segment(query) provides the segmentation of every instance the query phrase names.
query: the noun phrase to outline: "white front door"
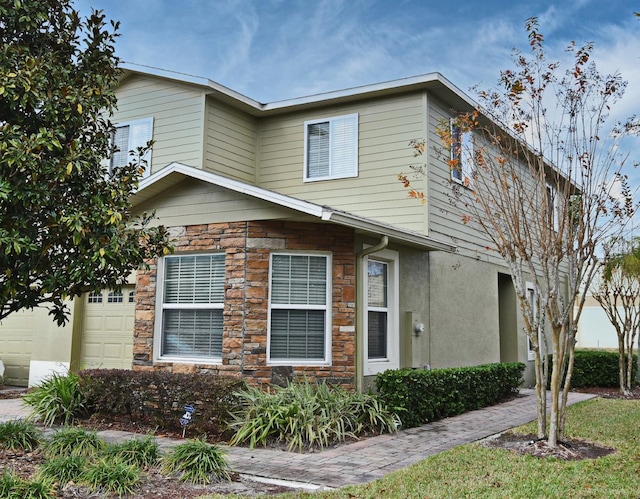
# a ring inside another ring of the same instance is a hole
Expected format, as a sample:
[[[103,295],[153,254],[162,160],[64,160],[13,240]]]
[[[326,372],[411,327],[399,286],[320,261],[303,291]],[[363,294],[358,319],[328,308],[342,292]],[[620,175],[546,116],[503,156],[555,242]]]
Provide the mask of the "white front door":
[[[399,368],[399,308],[398,285],[398,253],[390,250],[383,250],[367,256],[363,260],[364,292],[365,309],[364,318],[364,337],[363,341],[364,375],[373,375],[386,370]]]

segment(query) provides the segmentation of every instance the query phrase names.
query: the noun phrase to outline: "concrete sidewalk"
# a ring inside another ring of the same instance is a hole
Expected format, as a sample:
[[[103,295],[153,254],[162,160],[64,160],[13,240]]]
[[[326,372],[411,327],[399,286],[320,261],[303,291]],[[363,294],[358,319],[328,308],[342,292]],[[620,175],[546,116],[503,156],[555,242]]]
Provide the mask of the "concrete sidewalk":
[[[392,435],[386,434],[314,453],[300,453],[261,448],[251,450],[243,447],[224,447],[230,467],[236,472],[261,479],[311,488],[336,488],[352,484],[362,484],[378,479],[391,472],[411,465],[429,456],[463,444],[473,442],[535,420],[537,407],[535,391],[521,388],[519,397],[507,402],[402,431]],[[30,412],[20,399],[0,400],[0,421],[25,418]],[[115,441],[132,438],[133,434],[119,431],[100,431],[100,435],[107,441]],[[590,394],[572,392],[569,397],[569,405],[594,397]],[[181,442],[175,439],[157,438],[160,448],[166,448]]]

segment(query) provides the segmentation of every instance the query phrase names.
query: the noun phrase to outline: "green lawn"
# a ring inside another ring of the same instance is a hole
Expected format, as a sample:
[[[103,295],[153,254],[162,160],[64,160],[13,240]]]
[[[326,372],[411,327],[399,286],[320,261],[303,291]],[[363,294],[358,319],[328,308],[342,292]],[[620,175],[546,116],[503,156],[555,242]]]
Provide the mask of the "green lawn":
[[[403,470],[389,474],[384,478],[366,485],[350,487],[331,492],[286,494],[274,497],[315,499],[324,498],[414,498],[418,499],[453,498],[610,498],[640,498],[640,401],[595,399],[569,407],[566,437],[583,439],[615,448],[616,452],[603,458],[571,462],[522,456],[500,449],[488,449],[476,444],[465,445],[429,458]],[[525,433],[535,433],[535,425],[531,423],[516,430]]]

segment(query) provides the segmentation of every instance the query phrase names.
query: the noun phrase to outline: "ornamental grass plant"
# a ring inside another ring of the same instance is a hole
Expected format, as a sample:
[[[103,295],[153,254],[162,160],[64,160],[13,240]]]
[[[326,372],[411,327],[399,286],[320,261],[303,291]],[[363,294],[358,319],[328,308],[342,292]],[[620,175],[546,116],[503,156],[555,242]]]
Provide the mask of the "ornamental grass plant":
[[[23,449],[21,450],[31,451],[38,447],[42,439],[42,433],[32,422],[19,419],[0,423],[0,447],[13,450]]]
[[[36,418],[46,426],[51,426],[57,423],[66,425],[71,424],[74,420],[84,409],[85,400],[79,388],[79,378],[77,374],[70,372],[64,375],[56,373],[46,379],[22,397],[23,402],[32,408],[31,418]]]
[[[285,387],[275,387],[270,393],[251,387],[237,395],[244,401],[243,409],[234,415],[232,426],[236,432],[230,441],[232,445],[247,443],[252,448],[258,445],[266,446],[270,443],[283,442],[289,450],[321,448],[366,434],[374,433],[395,432],[400,424],[398,417],[373,395],[347,391],[343,388],[322,383],[314,385],[305,379],[301,382],[291,383]]]
[[[133,493],[140,480],[140,470],[136,464],[128,464],[117,458],[103,457],[89,464],[82,475],[81,478],[82,483],[88,486],[91,490],[104,492],[121,496]]]
[[[44,454],[50,457],[76,455],[76,456],[93,457],[104,449],[106,444],[98,435],[96,431],[89,431],[79,427],[65,427],[55,432],[51,438],[44,443],[43,448]]]
[[[200,484],[230,480],[229,469],[223,452],[216,446],[199,439],[194,439],[173,447],[162,459],[162,471],[166,474],[177,474],[180,480]]]
[[[159,458],[159,449],[158,444],[153,436],[149,435],[142,438],[136,438],[130,439],[117,443],[108,444],[102,453],[106,456],[117,458],[126,464],[130,464],[138,466],[143,469],[147,469],[156,464]]]

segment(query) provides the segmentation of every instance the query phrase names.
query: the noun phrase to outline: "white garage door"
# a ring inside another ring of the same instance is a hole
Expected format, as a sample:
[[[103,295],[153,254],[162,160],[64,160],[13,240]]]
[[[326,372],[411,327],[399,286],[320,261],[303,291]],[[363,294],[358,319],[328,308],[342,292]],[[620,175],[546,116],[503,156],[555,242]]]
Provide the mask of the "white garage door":
[[[4,319],[0,325],[0,357],[5,367],[4,380],[7,385],[24,386],[28,384],[31,355],[33,331],[38,329],[38,321],[46,319],[47,310],[42,309],[35,309],[16,312]]]
[[[85,296],[81,359],[80,364],[81,368],[108,368],[131,369],[133,354],[132,348],[135,304],[134,299],[134,286],[123,287],[121,293],[105,290],[100,293]]]

